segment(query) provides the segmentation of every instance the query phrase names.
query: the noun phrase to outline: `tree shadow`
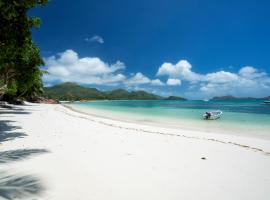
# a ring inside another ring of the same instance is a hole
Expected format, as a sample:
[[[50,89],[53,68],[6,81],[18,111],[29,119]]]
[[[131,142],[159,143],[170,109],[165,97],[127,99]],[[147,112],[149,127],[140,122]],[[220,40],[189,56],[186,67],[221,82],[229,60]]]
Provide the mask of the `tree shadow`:
[[[13,110],[15,111],[1,111],[0,114],[30,114],[30,112],[21,111],[17,111]]]
[[[18,106],[11,105],[9,104],[10,105],[1,104],[1,100],[0,103],[0,108],[3,110],[23,110],[22,105]]]
[[[9,124],[15,121],[7,120],[0,120],[0,143],[11,140],[17,138],[22,138],[26,136],[27,136],[27,134],[20,132],[14,132],[14,130],[21,129],[19,126],[14,126]]]
[[[8,200],[19,199],[31,197],[35,196],[39,196],[44,190],[44,188],[40,182],[39,179],[31,175],[8,174],[7,172],[1,171],[0,174],[0,197],[1,197]]]
[[[45,190],[39,178],[29,174],[12,174],[7,171],[0,171],[0,199],[12,200],[15,199],[34,199],[38,199],[38,196]],[[0,165],[4,165],[10,162],[20,161],[24,159],[30,158],[31,156],[38,155],[49,152],[45,149],[16,149],[18,150],[0,151]],[[20,131],[21,127],[12,125],[16,121],[8,120],[0,120],[0,143],[12,140],[16,138],[22,138],[28,135]],[[31,113],[24,110],[26,109],[18,108],[14,108],[10,109],[0,109],[0,118],[3,113],[6,117],[9,114],[20,114],[25,115]]]
[[[5,171],[0,171],[0,197],[1,197],[8,200],[19,199],[38,196],[44,191],[44,188],[40,180],[32,175],[25,175],[11,174]],[[33,155],[36,155],[49,152],[45,149],[20,149],[22,150],[18,150],[4,151],[0,152],[0,164],[3,164],[14,161],[20,161],[20,160],[28,158]]]
[[[40,195],[44,190],[44,188],[38,178],[31,175],[27,175],[9,174],[8,172],[2,171],[0,173],[0,196],[4,199],[10,200],[17,199],[32,197]],[[20,149],[22,150],[18,150],[4,151],[0,152],[0,164],[2,164],[14,161],[20,161],[20,160],[28,158],[33,155],[36,155],[49,152],[45,149]]]
[[[16,150],[4,151],[0,152],[0,164],[7,163],[13,161],[17,161],[25,159],[31,156],[37,155],[45,153],[48,153],[49,151],[45,149],[20,149]]]

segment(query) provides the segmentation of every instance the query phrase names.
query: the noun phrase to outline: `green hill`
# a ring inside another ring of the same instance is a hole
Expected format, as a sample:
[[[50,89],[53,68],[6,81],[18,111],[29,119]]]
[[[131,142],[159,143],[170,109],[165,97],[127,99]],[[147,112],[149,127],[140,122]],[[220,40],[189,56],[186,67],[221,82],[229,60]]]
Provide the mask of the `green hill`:
[[[119,99],[126,99],[129,95],[130,94],[127,90],[121,89],[116,89],[118,90],[114,90],[106,93],[106,97],[109,99],[113,100],[116,99],[116,100]]]
[[[229,95],[227,96],[220,96],[214,97],[210,100],[220,101],[231,100],[265,100],[270,99],[270,96],[261,98],[249,97],[236,97]]]
[[[94,88],[87,88],[74,83],[67,82],[67,83],[60,84],[52,87],[47,87],[43,90],[45,91],[44,95],[45,97],[60,100],[72,101],[85,100],[106,100],[104,99],[111,100],[150,100],[165,99],[155,94],[154,94],[143,91],[134,91],[130,92],[126,90],[122,89],[119,89],[107,92],[103,92],[98,90]]]
[[[169,96],[169,97],[164,100],[188,100],[186,98],[175,96]]]
[[[74,83],[67,82],[67,83],[60,84],[52,87],[48,87],[44,88],[45,96],[46,97],[55,99],[60,100],[74,101],[79,100],[87,100],[102,99],[106,99],[105,95],[101,92],[94,88],[86,88],[81,86]]]

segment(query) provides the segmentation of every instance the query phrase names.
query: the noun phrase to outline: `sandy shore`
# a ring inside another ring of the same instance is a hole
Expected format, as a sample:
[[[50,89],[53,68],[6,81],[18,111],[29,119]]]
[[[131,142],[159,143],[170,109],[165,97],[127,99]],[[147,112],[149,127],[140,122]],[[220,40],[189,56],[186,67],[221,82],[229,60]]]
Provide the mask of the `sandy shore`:
[[[60,105],[30,105],[18,107],[12,110],[0,108],[0,199],[18,199],[87,200],[91,199],[100,200],[177,200],[181,199],[190,200],[206,199],[233,200],[268,200],[270,192],[270,139],[209,133],[200,131],[173,129],[116,121],[75,112]]]

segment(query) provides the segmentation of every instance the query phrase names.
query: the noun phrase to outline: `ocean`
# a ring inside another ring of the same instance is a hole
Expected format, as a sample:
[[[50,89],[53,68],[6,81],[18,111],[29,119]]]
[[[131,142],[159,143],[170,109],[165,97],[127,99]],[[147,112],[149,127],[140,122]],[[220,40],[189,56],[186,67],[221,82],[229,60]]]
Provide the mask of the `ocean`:
[[[109,100],[104,101],[75,102],[68,105],[74,109],[85,113],[98,115],[110,118],[122,120],[168,127],[193,129],[197,129],[211,132],[224,132],[241,134],[245,133],[260,136],[270,137],[270,105],[264,104],[263,101],[257,100],[253,100],[211,101],[189,100],[185,101],[169,100]],[[203,120],[202,116],[206,111],[210,111],[213,110],[222,110],[223,114],[221,118],[216,120]]]

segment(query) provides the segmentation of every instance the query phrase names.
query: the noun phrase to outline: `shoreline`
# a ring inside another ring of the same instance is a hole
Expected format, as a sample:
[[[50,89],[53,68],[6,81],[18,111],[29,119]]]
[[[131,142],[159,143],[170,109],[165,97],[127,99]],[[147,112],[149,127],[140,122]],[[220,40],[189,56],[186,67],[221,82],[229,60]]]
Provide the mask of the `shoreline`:
[[[182,130],[202,132],[208,133],[223,134],[227,135],[249,137],[270,140],[269,130],[263,129],[263,130],[258,127],[252,125],[250,130],[246,128],[246,125],[240,125],[236,123],[229,126],[225,122],[225,125],[221,124],[224,122],[218,120],[208,121],[203,120],[201,121],[189,119],[182,119],[166,118],[158,117],[150,115],[145,115],[126,113],[121,111],[117,112],[112,110],[108,110],[96,108],[88,107],[84,107],[76,105],[66,104],[60,104],[63,106],[71,110],[82,114],[96,117],[101,118],[134,124],[140,124],[148,126],[154,126],[162,128],[174,129],[174,130],[178,129]],[[212,123],[218,123],[220,124],[212,127]]]
[[[7,179],[1,179],[2,174],[7,174],[12,177],[21,176],[33,180],[31,187],[43,189],[39,193],[29,194],[26,199],[55,200],[62,199],[71,200],[75,199],[122,200],[154,199],[159,200],[167,199],[174,200],[183,199],[238,200],[242,199],[249,200],[257,199],[268,200],[269,196],[270,174],[269,170],[270,164],[270,141],[263,139],[230,135],[206,133],[202,131],[182,130],[171,129],[119,121],[92,116],[73,111],[61,105],[37,104],[29,104],[25,106],[16,106],[15,110],[0,109],[0,129],[9,139],[1,140],[0,155],[5,155],[0,164],[0,179],[2,183]],[[243,188],[251,188],[244,191]]]
[[[269,138],[259,137],[253,135],[245,134],[241,135],[224,133],[225,132],[216,134],[218,132],[209,132],[202,130],[195,129],[195,130],[187,128],[183,129],[178,129],[171,127],[164,127],[161,125],[158,126],[159,130],[164,130],[162,131],[153,131],[154,126],[152,126],[157,124],[151,124],[143,123],[138,126],[135,121],[121,120],[104,116],[91,113],[86,113],[82,111],[73,108],[62,104],[61,105],[75,113],[65,113],[73,117],[77,117],[89,120],[93,122],[102,124],[107,126],[114,127],[122,129],[131,130],[138,132],[142,132],[146,133],[162,135],[166,136],[181,137],[192,139],[199,140],[211,141],[219,143],[233,145],[251,150],[265,154],[270,156],[270,147],[268,152],[262,149],[244,144],[241,144],[236,142],[219,139],[216,138],[226,138],[227,136],[232,137],[236,137],[252,139],[253,138],[261,140],[265,140],[270,142]],[[76,113],[81,114],[81,116],[73,115]],[[121,125],[117,123],[125,123]],[[183,133],[175,133],[179,131]]]

